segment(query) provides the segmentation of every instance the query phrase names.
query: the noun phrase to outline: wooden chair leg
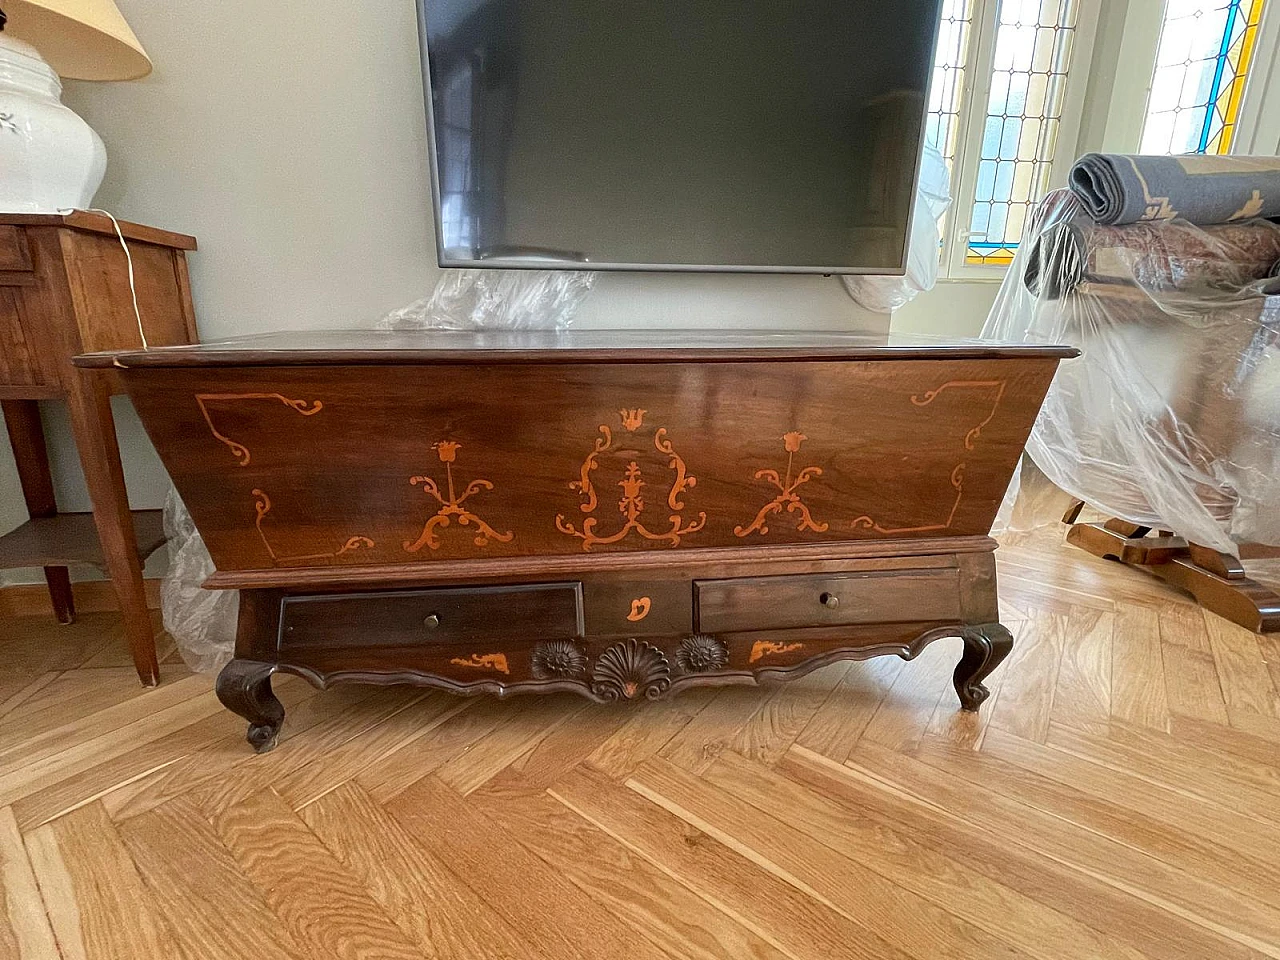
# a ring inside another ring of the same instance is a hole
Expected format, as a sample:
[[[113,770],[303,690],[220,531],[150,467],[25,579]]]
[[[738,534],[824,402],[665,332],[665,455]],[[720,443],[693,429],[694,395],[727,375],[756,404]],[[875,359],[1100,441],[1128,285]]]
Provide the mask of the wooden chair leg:
[[[38,404],[35,400],[0,400],[25,502],[30,516],[34,518],[54,517],[58,511]],[[74,601],[68,569],[64,567],[43,567],[55,617],[60,623],[69,624],[75,620]]]
[[[110,576],[118,599],[126,634],[139,676],[144,685],[154,685],[159,681],[154,635],[147,606],[135,536],[109,397],[101,375],[95,371],[79,371],[69,388],[67,401],[79,456],[93,504],[95,521]]]

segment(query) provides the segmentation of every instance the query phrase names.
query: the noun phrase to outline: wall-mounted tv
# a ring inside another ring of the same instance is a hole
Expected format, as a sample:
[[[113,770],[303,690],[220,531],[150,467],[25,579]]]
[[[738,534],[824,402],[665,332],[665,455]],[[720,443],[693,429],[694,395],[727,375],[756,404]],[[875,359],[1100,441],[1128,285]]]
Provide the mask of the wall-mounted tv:
[[[894,274],[903,270],[941,0],[419,0],[439,261],[442,266]]]

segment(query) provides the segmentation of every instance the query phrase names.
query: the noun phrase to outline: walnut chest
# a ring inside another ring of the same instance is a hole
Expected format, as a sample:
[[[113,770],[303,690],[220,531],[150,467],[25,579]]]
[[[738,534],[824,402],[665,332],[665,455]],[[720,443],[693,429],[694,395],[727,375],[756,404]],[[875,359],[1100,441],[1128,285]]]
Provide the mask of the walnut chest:
[[[962,706],[975,709],[987,693],[981,682],[1009,651],[1010,635],[998,624],[991,524],[1058,362],[1075,354],[1065,347],[912,341],[847,334],[582,331],[571,333],[277,334],[228,342],[80,357],[81,366],[115,366],[217,565],[210,588],[243,590],[236,656],[217,685],[223,702],[250,720],[250,742],[262,749],[273,743],[284,715],[268,684],[275,669],[298,673],[315,682],[420,683],[463,693],[504,694],[572,690],[599,701],[662,697],[687,686],[787,679],[838,659],[894,654],[910,659],[936,637],[963,636],[966,646],[955,680]]]

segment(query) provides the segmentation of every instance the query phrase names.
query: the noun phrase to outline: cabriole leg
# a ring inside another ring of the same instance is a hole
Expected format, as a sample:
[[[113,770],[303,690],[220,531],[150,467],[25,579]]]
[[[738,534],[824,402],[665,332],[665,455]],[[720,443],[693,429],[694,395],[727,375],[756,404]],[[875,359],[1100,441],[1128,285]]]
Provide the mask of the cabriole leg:
[[[970,627],[963,632],[964,652],[954,674],[954,686],[964,709],[976,711],[989,695],[989,691],[982,682],[1008,655],[1012,649],[1013,639],[1010,631],[999,623],[990,623]]]
[[[247,740],[259,754],[267,752],[275,746],[285,713],[284,707],[271,690],[270,678],[275,669],[274,664],[242,659],[233,659],[221,670],[216,683],[216,692],[219,699],[227,708],[249,721]]]

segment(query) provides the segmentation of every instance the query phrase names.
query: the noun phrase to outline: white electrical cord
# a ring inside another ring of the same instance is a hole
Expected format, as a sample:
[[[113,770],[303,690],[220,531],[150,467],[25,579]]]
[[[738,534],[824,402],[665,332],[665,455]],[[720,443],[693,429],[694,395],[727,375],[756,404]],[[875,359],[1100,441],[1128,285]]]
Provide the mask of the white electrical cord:
[[[135,316],[143,350],[150,350],[144,330],[137,297],[134,270],[131,254],[121,228],[115,216],[105,209],[97,208],[86,208],[86,212],[94,212],[107,216],[111,221],[126,257],[128,278]],[[75,213],[75,209],[65,208],[56,212],[61,215],[69,215]]]

